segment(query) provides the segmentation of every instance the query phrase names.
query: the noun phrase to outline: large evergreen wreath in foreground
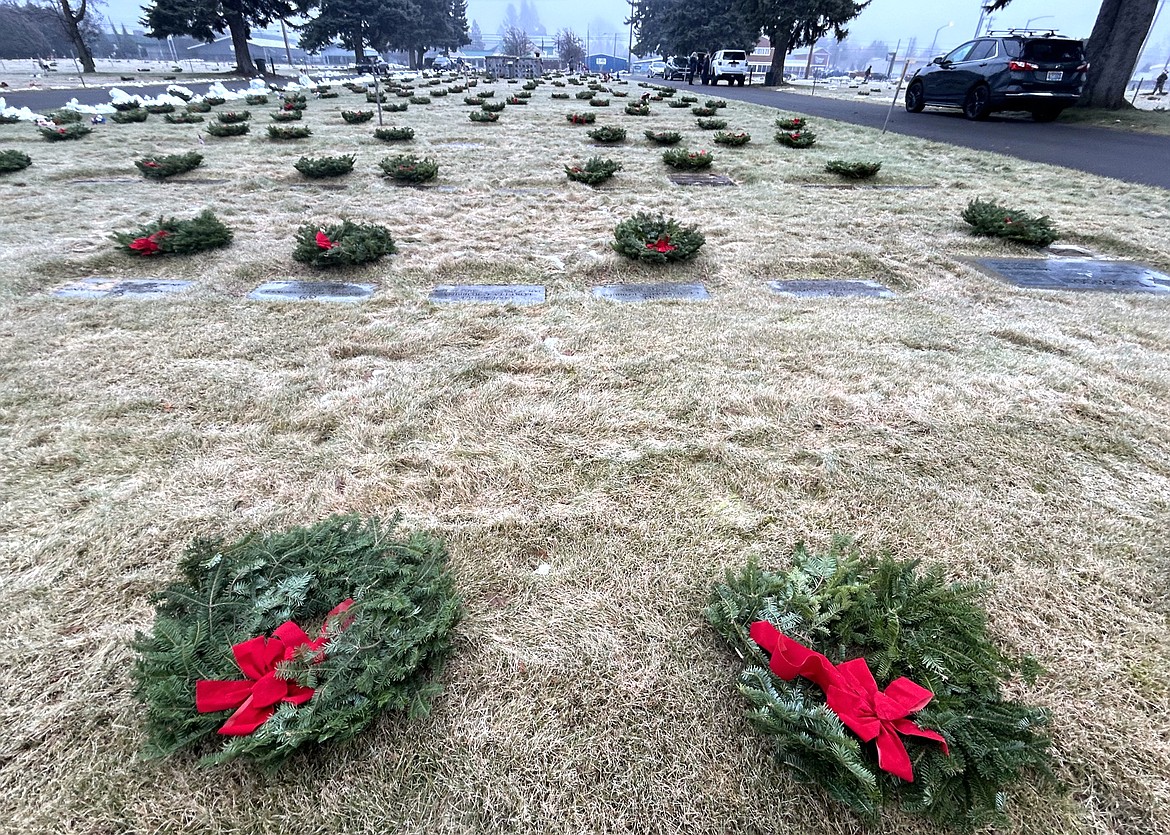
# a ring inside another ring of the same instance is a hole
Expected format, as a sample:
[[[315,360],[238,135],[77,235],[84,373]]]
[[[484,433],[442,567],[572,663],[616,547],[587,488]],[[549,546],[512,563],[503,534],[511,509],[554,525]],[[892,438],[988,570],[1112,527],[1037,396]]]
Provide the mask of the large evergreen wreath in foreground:
[[[895,802],[942,825],[968,829],[1003,821],[1004,788],[1029,774],[1051,782],[1045,711],[1003,698],[1001,682],[1018,673],[1029,679],[1038,671],[1032,659],[1011,657],[996,647],[989,636],[978,585],[948,583],[938,568],[921,570],[917,561],[862,559],[839,543],[826,555],[813,555],[798,545],[790,570],[772,573],[753,564],[716,587],[705,616],[747,664],[738,687],[750,703],[749,720],[772,740],[778,760],[871,820],[886,802]],[[910,755],[898,769],[898,748]],[[827,678],[845,684],[834,691]],[[858,726],[867,731],[867,742],[859,738]]]
[[[358,224],[344,219],[341,223],[328,226],[321,226],[310,223],[304,225],[298,230],[293,255],[294,260],[317,267],[354,266],[375,261],[396,251],[390,231],[382,226],[374,224]]]
[[[695,256],[705,242],[704,236],[694,227],[683,228],[675,219],[659,215],[640,212],[616,226],[612,246],[614,250],[628,258],[659,263],[687,260]]]
[[[162,255],[184,255],[227,246],[232,242],[233,232],[210,210],[205,210],[193,219],[184,220],[160,217],[156,222],[141,227],[131,232],[117,232],[112,235],[126,254],[143,256]]]
[[[155,624],[150,635],[137,634],[136,694],[147,707],[148,752],[157,757],[192,747],[204,749],[219,734],[227,734],[227,743],[200,762],[211,765],[243,756],[276,765],[302,745],[351,739],[387,710],[406,710],[411,717],[426,712],[429,700],[440,688],[428,679],[451,650],[451,632],[461,613],[442,543],[426,534],[395,535],[394,524],[345,516],[271,535],[252,534],[236,542],[197,540],[182,559],[183,579],[159,593]]]

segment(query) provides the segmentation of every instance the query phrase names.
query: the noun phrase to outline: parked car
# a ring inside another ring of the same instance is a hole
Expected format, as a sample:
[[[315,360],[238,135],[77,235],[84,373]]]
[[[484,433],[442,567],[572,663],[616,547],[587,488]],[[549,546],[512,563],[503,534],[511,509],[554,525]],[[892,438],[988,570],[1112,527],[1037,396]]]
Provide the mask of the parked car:
[[[685,80],[688,69],[688,58],[680,56],[671,56],[666,61],[666,67],[663,77],[667,80]]]
[[[736,82],[740,87],[746,83],[749,71],[746,52],[742,50],[725,50],[716,51],[711,58],[711,83],[717,85],[720,80],[726,80],[729,86]]]
[[[1066,108],[1077,102],[1089,68],[1081,41],[1050,33],[1037,35],[1009,30],[966,42],[944,56],[939,56],[912,76],[906,91],[905,108],[912,113],[921,112],[927,105],[961,109],[969,120],[985,119],[993,111],[1017,110],[1030,111],[1035,121],[1053,121]]]
[[[350,65],[352,70],[358,73],[379,75],[383,75],[387,74],[390,68],[388,63],[379,60],[352,64]]]
[[[664,78],[668,67],[664,61],[655,61],[650,63],[647,73],[648,78],[653,78],[657,77]]]

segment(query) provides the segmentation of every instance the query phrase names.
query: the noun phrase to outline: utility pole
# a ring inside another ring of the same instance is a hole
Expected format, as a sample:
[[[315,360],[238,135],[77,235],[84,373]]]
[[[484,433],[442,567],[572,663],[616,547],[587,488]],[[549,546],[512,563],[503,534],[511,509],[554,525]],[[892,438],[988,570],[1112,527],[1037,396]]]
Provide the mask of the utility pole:
[[[284,18],[281,18],[280,21],[283,39],[286,52],[286,58],[291,69],[293,65]]]

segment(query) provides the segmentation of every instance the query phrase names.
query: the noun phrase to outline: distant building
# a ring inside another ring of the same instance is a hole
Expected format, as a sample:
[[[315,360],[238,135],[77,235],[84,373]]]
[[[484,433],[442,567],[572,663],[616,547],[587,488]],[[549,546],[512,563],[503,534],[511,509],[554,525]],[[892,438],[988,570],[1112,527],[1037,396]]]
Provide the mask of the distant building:
[[[770,69],[774,50],[767,37],[763,35],[747,58],[753,75],[765,73]],[[797,77],[803,77],[809,60],[809,53],[806,47],[803,51],[789,53],[784,59],[784,72]],[[830,53],[827,49],[817,48],[812,51],[811,72],[823,71],[829,68]]]
[[[601,73],[628,72],[629,68],[629,64],[628,59],[604,53],[595,53],[587,56],[586,63],[590,72]]]

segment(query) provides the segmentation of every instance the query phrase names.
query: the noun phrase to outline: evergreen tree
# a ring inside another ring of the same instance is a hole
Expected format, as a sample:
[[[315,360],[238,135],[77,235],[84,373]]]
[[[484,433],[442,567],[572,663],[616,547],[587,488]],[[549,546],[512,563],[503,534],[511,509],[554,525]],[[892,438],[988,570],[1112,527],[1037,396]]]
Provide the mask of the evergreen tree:
[[[694,51],[711,51],[723,48],[741,48],[750,52],[758,41],[760,26],[746,0],[641,0],[633,10],[633,19],[638,32],[634,50],[637,54],[686,55]]]
[[[527,0],[521,0],[521,4],[518,15],[519,19],[519,28],[533,35],[540,36],[547,35],[547,30],[540,20],[539,15],[534,5]]]
[[[358,63],[363,63],[367,46],[379,52],[393,45],[405,48],[400,35],[419,23],[419,7],[406,0],[320,0],[316,16],[301,28],[300,46],[310,52],[319,50],[338,40],[348,49],[352,50]]]
[[[149,6],[145,6],[141,22],[147,29],[150,37],[162,39],[172,35],[188,35],[205,42],[210,42],[225,31],[229,31],[239,72],[250,75],[256,72],[247,41],[252,26],[264,27],[274,20],[305,13],[311,0],[154,0]]]
[[[474,49],[481,50],[485,49],[482,32],[477,21],[472,20],[470,27],[469,38],[468,44]]]
[[[838,41],[844,40],[848,33],[845,26],[866,8],[870,1],[858,2],[854,0],[760,0],[754,20],[768,37],[774,51],[770,70],[777,81],[782,81],[785,59],[791,50],[801,47],[814,47],[819,39],[830,34]]]
[[[424,54],[428,48],[456,49],[468,43],[466,11],[466,0],[415,0],[416,12],[406,24],[390,33],[388,43],[391,48],[407,51],[411,57],[411,65],[417,68],[422,67]]]

